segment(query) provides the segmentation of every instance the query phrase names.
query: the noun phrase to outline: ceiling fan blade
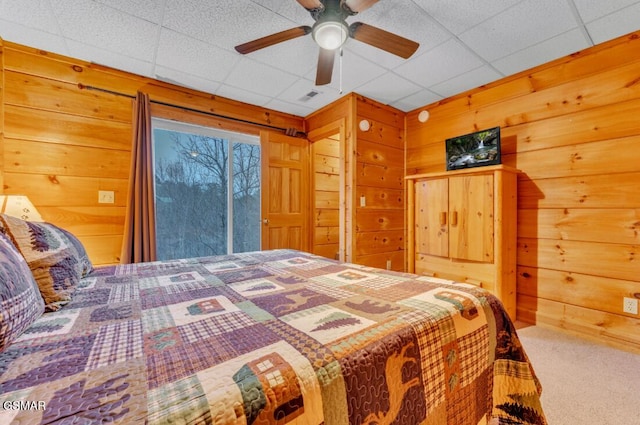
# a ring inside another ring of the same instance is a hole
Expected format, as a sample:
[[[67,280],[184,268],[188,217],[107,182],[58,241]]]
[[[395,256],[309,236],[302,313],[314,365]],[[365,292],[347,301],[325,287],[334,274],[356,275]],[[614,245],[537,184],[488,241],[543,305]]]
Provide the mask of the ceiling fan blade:
[[[367,9],[379,1],[377,0],[342,0],[342,4],[346,5],[349,10],[355,13],[361,12]]]
[[[316,79],[316,85],[325,85],[331,83],[334,62],[335,56],[335,51],[321,48],[320,49],[318,60]]]
[[[250,53],[260,49],[309,34],[312,29],[308,26],[301,26],[273,34],[236,46],[235,48],[239,53],[244,54]]]
[[[317,9],[324,8],[323,2],[322,4],[319,0],[298,0],[296,1],[306,9],[310,11],[313,10]]]
[[[350,36],[355,39],[406,59],[410,57],[419,47],[419,43],[413,41],[373,26],[359,22],[349,25]]]

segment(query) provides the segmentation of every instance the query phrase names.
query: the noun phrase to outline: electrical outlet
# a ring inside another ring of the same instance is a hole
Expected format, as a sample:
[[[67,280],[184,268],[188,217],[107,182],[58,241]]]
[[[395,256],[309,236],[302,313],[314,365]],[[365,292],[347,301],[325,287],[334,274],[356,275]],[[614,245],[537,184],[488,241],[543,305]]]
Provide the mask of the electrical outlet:
[[[623,310],[625,313],[634,314],[638,315],[638,300],[634,298],[626,297],[624,299],[623,306]]]
[[[99,190],[98,193],[98,202],[101,203],[114,203],[114,191],[107,191]]]

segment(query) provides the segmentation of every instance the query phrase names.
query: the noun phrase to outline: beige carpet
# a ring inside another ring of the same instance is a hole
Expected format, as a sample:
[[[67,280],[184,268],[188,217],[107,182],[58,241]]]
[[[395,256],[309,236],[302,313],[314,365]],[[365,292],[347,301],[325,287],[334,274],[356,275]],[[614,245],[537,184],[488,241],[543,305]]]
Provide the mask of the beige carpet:
[[[640,425],[640,355],[622,351],[578,338],[563,332],[537,326],[530,326],[518,323],[518,334],[523,345],[543,386],[542,403],[549,425]]]

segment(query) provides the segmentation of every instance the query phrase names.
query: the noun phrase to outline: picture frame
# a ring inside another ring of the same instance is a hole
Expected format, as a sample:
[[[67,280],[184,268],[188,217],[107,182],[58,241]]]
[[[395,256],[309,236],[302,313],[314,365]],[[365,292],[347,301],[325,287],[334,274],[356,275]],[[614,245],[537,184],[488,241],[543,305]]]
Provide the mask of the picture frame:
[[[453,170],[501,164],[501,144],[500,127],[498,126],[446,139],[445,141],[446,155],[446,170]]]

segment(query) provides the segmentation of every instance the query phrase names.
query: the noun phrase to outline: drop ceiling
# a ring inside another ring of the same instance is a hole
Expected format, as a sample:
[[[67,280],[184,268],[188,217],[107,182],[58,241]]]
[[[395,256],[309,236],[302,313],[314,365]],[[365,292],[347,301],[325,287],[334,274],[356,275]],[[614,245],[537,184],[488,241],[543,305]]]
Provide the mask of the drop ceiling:
[[[310,14],[294,0],[0,0],[0,36],[5,40],[96,63],[229,98],[304,117],[349,92],[355,92],[405,112],[640,29],[640,0],[381,0],[368,9],[347,19],[347,24],[362,21],[421,43],[418,51],[406,60],[351,39],[344,46],[342,56],[335,60],[332,83],[316,87],[315,78],[318,49],[310,35],[285,42],[245,55],[236,52],[233,46],[297,26],[314,24]],[[316,96],[306,96],[312,91],[318,92]]]

